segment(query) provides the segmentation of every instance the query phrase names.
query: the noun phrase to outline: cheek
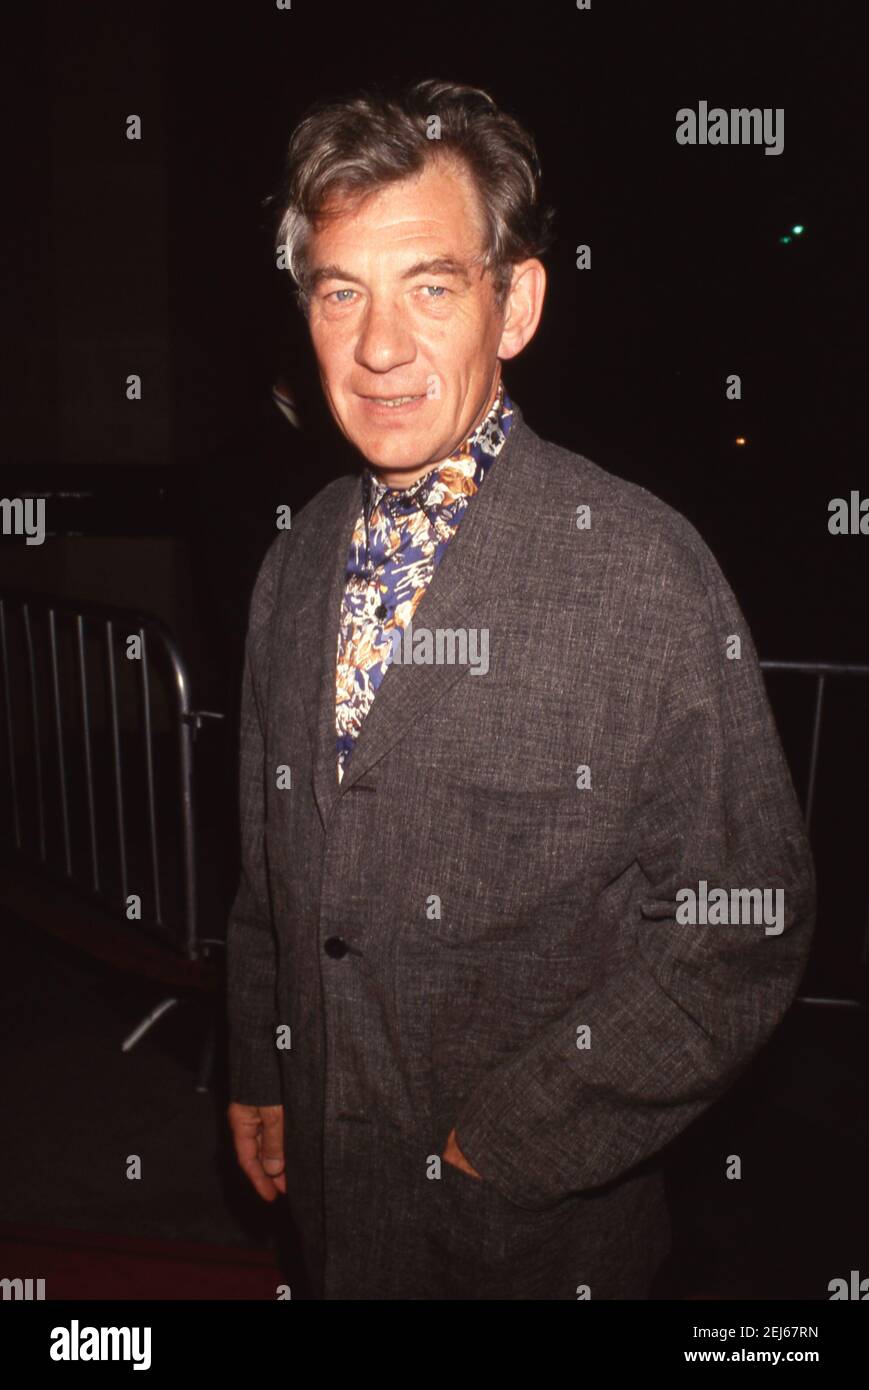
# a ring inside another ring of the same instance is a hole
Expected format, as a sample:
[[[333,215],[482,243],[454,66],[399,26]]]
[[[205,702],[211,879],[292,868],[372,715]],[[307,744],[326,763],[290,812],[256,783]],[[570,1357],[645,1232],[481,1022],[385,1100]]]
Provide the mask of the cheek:
[[[467,312],[458,311],[449,319],[436,324],[428,324],[416,334],[419,354],[431,362],[434,370],[442,371],[446,379],[464,376],[472,367],[486,341],[484,329],[477,316]]]
[[[345,324],[340,327],[321,323],[310,325],[311,343],[321,374],[332,383],[339,381],[349,360],[352,361],[352,340]]]

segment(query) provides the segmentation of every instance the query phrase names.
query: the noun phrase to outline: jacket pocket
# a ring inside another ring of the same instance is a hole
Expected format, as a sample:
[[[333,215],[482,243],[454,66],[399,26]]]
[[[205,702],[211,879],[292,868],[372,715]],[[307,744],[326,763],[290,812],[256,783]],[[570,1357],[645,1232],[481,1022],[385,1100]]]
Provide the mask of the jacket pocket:
[[[425,827],[411,875],[419,880],[418,896],[430,905],[422,925],[431,938],[446,945],[494,942],[543,956],[573,953],[580,945],[579,933],[564,932],[589,900],[589,873],[594,856],[594,832],[587,791],[565,789],[510,790],[477,783],[451,781],[442,787],[436,779],[431,785]]]
[[[445,1161],[434,1197],[430,1238],[433,1251],[442,1268],[445,1283],[452,1286],[452,1296],[464,1298],[499,1298],[522,1297],[529,1286],[549,1287],[575,1242],[575,1229],[578,1215],[576,1202],[570,1199],[533,1211],[510,1202],[490,1181],[475,1178]],[[567,1283],[564,1296],[569,1296]]]

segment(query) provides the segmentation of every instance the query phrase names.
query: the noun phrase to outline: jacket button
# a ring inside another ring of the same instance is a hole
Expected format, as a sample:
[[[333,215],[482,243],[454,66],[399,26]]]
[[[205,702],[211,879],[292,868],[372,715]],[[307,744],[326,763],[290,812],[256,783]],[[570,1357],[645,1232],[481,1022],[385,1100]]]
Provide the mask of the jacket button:
[[[338,959],[342,957],[348,952],[349,948],[346,942],[339,936],[332,936],[325,941],[324,946],[324,950],[330,957]]]

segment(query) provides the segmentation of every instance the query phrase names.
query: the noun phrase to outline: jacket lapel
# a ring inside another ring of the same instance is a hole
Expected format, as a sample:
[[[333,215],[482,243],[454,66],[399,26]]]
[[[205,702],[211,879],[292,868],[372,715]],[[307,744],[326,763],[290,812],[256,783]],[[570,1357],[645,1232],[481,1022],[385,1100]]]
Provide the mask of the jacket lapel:
[[[324,827],[340,796],[371,769],[408,730],[419,724],[426,709],[472,669],[467,665],[391,665],[385,675],[349,759],[342,782],[338,784],[335,706],[338,631],[347,557],[361,502],[360,480],[356,478],[339,494],[335,507],[320,529],[320,544],[312,566],[313,590],[297,609],[294,626],[295,658],[313,749],[313,781],[315,797]],[[489,599],[494,598],[509,525],[521,514],[524,445],[530,433],[514,401],[514,418],[507,440],[443,554],[414,616],[414,629],[486,628]]]

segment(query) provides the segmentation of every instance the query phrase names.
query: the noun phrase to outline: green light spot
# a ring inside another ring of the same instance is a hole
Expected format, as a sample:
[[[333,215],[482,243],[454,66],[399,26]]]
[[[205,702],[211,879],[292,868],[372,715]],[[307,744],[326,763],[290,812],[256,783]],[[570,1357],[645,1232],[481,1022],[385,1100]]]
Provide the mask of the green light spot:
[[[791,242],[792,238],[790,235],[782,235],[779,239],[782,244],[787,244]]]
[[[804,225],[798,224],[793,226],[791,230],[794,235],[799,235],[803,233],[804,229]]]

